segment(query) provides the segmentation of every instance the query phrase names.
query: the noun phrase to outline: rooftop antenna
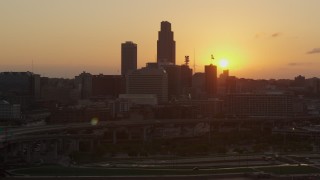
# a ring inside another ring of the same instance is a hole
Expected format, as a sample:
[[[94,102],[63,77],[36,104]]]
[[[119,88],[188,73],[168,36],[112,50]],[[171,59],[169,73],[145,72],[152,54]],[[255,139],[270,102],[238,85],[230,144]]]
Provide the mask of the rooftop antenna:
[[[189,58],[189,56],[185,56],[185,65],[188,66],[190,61]]]
[[[196,60],[195,51],[195,47],[194,49],[194,73],[196,73]]]
[[[215,59],[212,53],[211,56],[212,64],[214,60]]]
[[[34,73],[34,63],[32,58],[32,68],[31,72]]]

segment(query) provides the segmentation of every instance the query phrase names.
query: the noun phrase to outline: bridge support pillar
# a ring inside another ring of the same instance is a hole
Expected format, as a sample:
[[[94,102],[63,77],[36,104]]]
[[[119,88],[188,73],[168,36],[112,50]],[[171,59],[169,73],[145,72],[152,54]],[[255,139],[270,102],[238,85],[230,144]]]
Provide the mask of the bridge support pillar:
[[[116,144],[117,142],[117,133],[116,129],[114,130],[113,131],[113,144]]]
[[[224,123],[222,122],[218,124],[218,128],[217,131],[220,132],[221,132],[221,131],[223,128]]]
[[[92,152],[94,149],[94,140],[90,140],[89,143],[90,148],[89,146],[89,152]]]
[[[32,144],[28,143],[26,145],[26,161],[29,162],[31,161],[31,145]]]
[[[147,127],[143,127],[143,142],[146,142],[147,140],[147,132],[148,128]]]
[[[70,146],[70,150],[71,152],[75,151],[79,151],[79,140],[78,139],[74,139],[72,140],[71,141]]]
[[[261,123],[260,126],[261,133],[262,132],[264,131],[264,123]]]
[[[238,124],[237,129],[239,133],[241,131],[242,123],[243,122],[238,122]]]
[[[63,152],[64,150],[64,140],[62,139],[58,139],[57,142],[57,152]]]
[[[131,130],[128,130],[128,140],[131,141],[132,139],[132,134]]]
[[[6,162],[7,162],[9,152],[8,154],[8,148],[9,148],[7,144],[7,146],[3,145],[4,146],[5,146],[1,152],[0,150],[0,152],[4,154],[2,155],[3,159],[3,165],[4,167]]]
[[[53,158],[56,159],[57,159],[58,155],[58,141],[54,141],[52,145],[53,145]]]
[[[21,146],[20,148],[21,144],[19,143],[14,143],[16,144],[11,144],[10,149],[10,156],[12,156],[17,157],[19,153],[20,151],[21,153]],[[7,148],[6,149],[7,151]]]

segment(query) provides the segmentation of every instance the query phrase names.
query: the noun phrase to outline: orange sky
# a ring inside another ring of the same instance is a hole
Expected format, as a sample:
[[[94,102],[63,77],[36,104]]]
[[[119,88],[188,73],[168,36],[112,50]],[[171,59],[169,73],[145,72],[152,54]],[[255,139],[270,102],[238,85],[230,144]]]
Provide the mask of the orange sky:
[[[299,74],[309,77],[320,77],[319,67],[320,63],[320,5],[320,1],[316,0],[211,0],[92,0],[25,0],[0,0],[0,71],[31,71],[33,62],[34,72],[51,77],[73,77],[84,71],[94,74],[120,74],[120,47],[122,42],[132,41],[138,44],[138,67],[144,66],[146,62],[155,61],[157,34],[160,28],[160,22],[164,20],[171,22],[176,42],[176,54],[177,64],[182,64],[185,55],[189,55],[193,67],[194,49],[196,57],[196,72],[202,72],[204,64],[209,64],[211,54],[215,55],[217,61],[223,58],[228,59],[230,72],[238,77],[253,78],[292,78]]]

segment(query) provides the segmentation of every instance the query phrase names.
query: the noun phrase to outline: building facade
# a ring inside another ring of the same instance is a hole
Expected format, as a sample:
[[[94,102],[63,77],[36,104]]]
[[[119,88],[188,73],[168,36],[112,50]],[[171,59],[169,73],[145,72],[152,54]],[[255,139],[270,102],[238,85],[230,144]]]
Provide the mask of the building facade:
[[[191,88],[192,86],[192,78],[193,72],[191,68],[187,65],[181,65],[181,86],[183,91],[186,88]]]
[[[92,78],[92,96],[95,97],[104,97],[116,99],[119,95],[120,94],[125,92],[125,90],[124,77],[120,75],[106,75],[101,74],[97,75],[93,75]]]
[[[236,93],[234,94],[228,94],[225,101],[226,109],[228,115],[233,116],[243,116],[247,117],[254,116],[273,117],[278,116],[276,117],[293,116],[293,96],[288,94],[276,93],[261,93],[257,94],[253,93]]]
[[[33,72],[1,72],[0,75],[0,96],[7,101],[12,104],[20,104],[22,109],[26,109],[32,105],[36,100],[40,99],[40,75],[32,73]]]
[[[148,63],[147,67],[140,69],[137,70],[130,73],[126,76],[126,93],[129,94],[153,94],[157,96],[159,104],[160,103],[167,102],[168,100],[168,78],[167,74],[164,69],[158,67],[156,63]]]
[[[165,65],[163,66],[162,66],[166,72],[168,77],[168,95],[169,101],[173,101],[176,99],[178,99],[182,91],[181,88],[181,66],[175,65]]]
[[[1,101],[0,102],[0,121],[7,120],[16,120],[21,118],[21,108],[19,104],[11,104],[8,102],[3,100]]]
[[[92,75],[89,73],[84,72],[79,75],[75,77],[75,86],[80,92],[80,98],[83,99],[87,99],[91,97],[92,95]]]

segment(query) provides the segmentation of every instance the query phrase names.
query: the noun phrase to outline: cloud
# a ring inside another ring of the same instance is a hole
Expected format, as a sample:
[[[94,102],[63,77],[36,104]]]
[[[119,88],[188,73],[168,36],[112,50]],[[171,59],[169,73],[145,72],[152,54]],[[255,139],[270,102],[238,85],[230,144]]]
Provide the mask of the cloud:
[[[264,38],[270,38],[268,37],[273,38],[277,38],[281,36],[283,34],[279,32],[271,33],[273,34],[269,33],[266,33],[262,32],[260,33],[256,33],[254,36],[255,39]]]
[[[257,39],[265,37],[265,33],[261,32],[262,33],[256,33],[254,37]]]
[[[282,35],[280,34],[282,33],[277,32],[275,34],[274,32],[271,36],[272,38],[276,38]]]
[[[307,52],[307,54],[313,54],[320,53],[320,48],[315,48]]]
[[[288,66],[305,66],[312,65],[312,63],[300,63],[296,62],[295,62],[288,63]]]

